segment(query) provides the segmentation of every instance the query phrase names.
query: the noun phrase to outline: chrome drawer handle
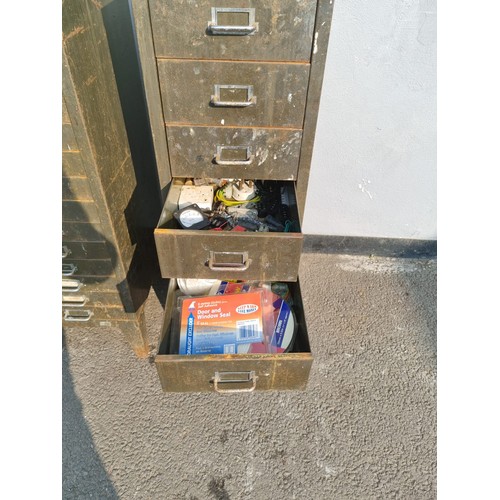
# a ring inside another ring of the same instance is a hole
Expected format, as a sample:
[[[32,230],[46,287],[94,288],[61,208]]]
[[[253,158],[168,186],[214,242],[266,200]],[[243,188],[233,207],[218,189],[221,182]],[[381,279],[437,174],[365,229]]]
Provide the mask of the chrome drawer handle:
[[[80,280],[72,279],[71,280],[67,279],[63,279],[62,282],[62,289],[63,293],[66,292],[78,292],[82,286],[83,284]]]
[[[63,295],[62,298],[62,303],[63,307],[84,307],[87,303],[89,300],[87,296],[83,295]]]
[[[217,165],[226,165],[230,166],[235,165],[251,165],[255,157],[251,152],[251,147],[231,146],[227,146],[217,145],[217,151],[214,160]],[[242,160],[222,160],[222,156],[225,151],[244,151],[245,153],[246,159]]]
[[[255,8],[231,8],[211,7],[211,14],[212,18],[208,25],[208,31],[213,35],[238,35],[242,36],[247,35],[252,35],[258,31],[258,24],[255,20]],[[225,13],[248,14],[248,25],[223,25],[219,24],[218,15],[220,13]]]
[[[255,373],[255,371],[243,372],[220,372],[216,371],[212,379],[215,391],[221,393],[236,393],[251,392],[255,390],[258,377]],[[250,387],[246,388],[230,389],[223,389],[218,385],[220,384],[245,383],[252,382]]]
[[[76,265],[72,264],[64,264],[63,262],[62,267],[62,275],[65,276],[72,276],[78,269]]]
[[[64,320],[72,322],[86,322],[90,320],[94,313],[90,310],[70,310],[66,309],[64,312]]]
[[[70,249],[66,246],[62,246],[62,259],[66,258],[68,256],[72,253]]]
[[[214,271],[244,271],[248,269],[251,262],[248,256],[248,252],[218,252],[210,251],[208,263],[209,268]]]
[[[211,96],[211,105],[218,107],[247,107],[252,106],[256,104],[257,98],[253,93],[253,85],[228,85],[214,84],[214,95]],[[221,100],[221,90],[227,90],[231,91],[240,90],[247,90],[247,100],[243,101],[225,101]]]

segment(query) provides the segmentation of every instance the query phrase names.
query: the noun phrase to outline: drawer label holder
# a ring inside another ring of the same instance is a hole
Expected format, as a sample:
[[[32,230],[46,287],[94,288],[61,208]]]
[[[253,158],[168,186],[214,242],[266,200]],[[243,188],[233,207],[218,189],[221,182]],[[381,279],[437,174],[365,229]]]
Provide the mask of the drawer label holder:
[[[239,36],[252,35],[258,32],[258,24],[255,20],[255,8],[234,8],[212,7],[211,10],[211,20],[208,24],[208,32],[212,35],[235,35]],[[222,24],[219,18],[219,14],[226,15],[234,15],[235,18],[245,18],[248,23],[239,25],[235,24]]]

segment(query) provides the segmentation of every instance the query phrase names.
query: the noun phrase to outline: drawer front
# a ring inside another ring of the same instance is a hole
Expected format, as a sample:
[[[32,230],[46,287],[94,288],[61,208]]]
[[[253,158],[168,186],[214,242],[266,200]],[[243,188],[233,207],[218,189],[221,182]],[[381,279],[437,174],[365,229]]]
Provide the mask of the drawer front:
[[[99,223],[100,221],[99,211],[95,203],[88,201],[62,201],[62,220],[65,221],[82,222]]]
[[[62,263],[63,269],[63,275],[69,277],[90,276],[103,277],[114,276],[114,267],[112,262],[110,259],[94,260],[79,260],[68,258],[70,259],[64,259]]]
[[[63,259],[107,259],[111,258],[110,252],[106,243],[65,242],[62,251]]]
[[[224,355],[181,356],[167,354],[170,342],[172,313],[175,302],[175,280],[171,280],[167,297],[163,327],[160,338],[158,354],[155,358],[155,362],[162,387],[165,392],[218,392],[222,393],[243,392],[250,392],[254,390],[296,390],[305,389],[313,360],[310,348],[300,292],[299,283],[289,284],[293,297],[295,318],[299,326],[292,352],[280,354]]]
[[[243,60],[310,61],[312,40],[315,18],[316,0],[223,0],[150,0],[151,17],[156,56],[168,58],[185,58]]]
[[[97,306],[89,301],[85,306],[80,308],[74,307],[67,307],[63,306],[63,321],[68,322],[86,322],[86,318],[97,320],[135,320],[136,316],[135,313],[126,313],[122,305],[114,306]],[[87,311],[91,311],[92,314],[87,314]]]
[[[216,127],[174,126],[167,128],[167,133],[172,173],[176,177],[223,178],[248,178],[290,180],[296,180],[302,134],[300,130]]]
[[[104,279],[93,277],[67,276],[68,277],[62,276],[62,291],[63,295],[74,294],[88,296],[94,292],[101,293],[103,292],[118,293],[119,284],[111,278]]]
[[[103,230],[101,224],[94,224],[86,222],[62,222],[62,242],[106,242],[105,238],[103,235]]]
[[[78,151],[78,145],[75,138],[72,126],[69,124],[62,124],[62,148],[63,152],[66,151]]]
[[[91,307],[110,308],[108,307],[119,308],[123,312],[125,312],[121,299],[118,292],[97,292],[78,293],[80,292],[72,293],[62,293],[62,308],[86,308]]]
[[[86,313],[78,315],[74,310],[64,309],[62,324],[64,328],[100,327],[107,328],[112,327],[117,328],[126,336],[128,335],[133,336],[138,334],[137,332],[140,328],[136,319],[120,319],[98,318],[96,317],[92,308],[85,308]],[[64,310],[71,311],[65,314]],[[64,315],[68,316],[66,320],[64,319]]]
[[[62,200],[68,200],[91,201],[93,200],[93,197],[91,188],[87,178],[85,177],[62,177]]]
[[[193,231],[178,229],[155,229],[155,239],[161,272],[163,278],[187,278],[192,277],[213,279],[266,280],[295,281],[297,277],[303,239],[302,233],[247,233],[207,231]]]
[[[63,176],[85,176],[86,174],[85,168],[84,164],[82,160],[81,153],[77,152],[72,152],[66,151],[62,153],[62,168]]]
[[[309,73],[309,64],[283,64],[267,63],[163,60],[158,62],[158,67],[165,120],[168,124],[175,123],[211,126],[223,126],[284,127],[301,129],[303,124],[306,97]]]

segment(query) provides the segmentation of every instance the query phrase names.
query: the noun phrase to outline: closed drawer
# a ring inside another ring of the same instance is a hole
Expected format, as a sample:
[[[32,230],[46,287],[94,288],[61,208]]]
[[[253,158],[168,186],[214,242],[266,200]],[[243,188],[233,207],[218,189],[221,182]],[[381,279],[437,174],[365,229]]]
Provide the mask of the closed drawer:
[[[71,323],[72,322],[77,322],[86,323],[92,319],[97,320],[135,320],[136,316],[135,313],[126,313],[122,306],[95,306],[90,302],[83,307],[79,308],[63,306],[62,317],[63,321]]]
[[[68,222],[82,222],[99,223],[100,221],[99,210],[96,204],[91,201],[62,201],[62,220]]]
[[[69,151],[78,151],[78,146],[73,130],[72,125],[68,124],[62,124],[62,152]]]
[[[92,307],[107,307],[112,306],[121,308],[122,312],[124,311],[124,307],[118,291],[88,291],[83,288],[78,292],[70,292],[62,294],[62,304],[63,308],[83,308],[91,306]]]
[[[62,276],[62,291],[63,295],[73,294],[89,296],[93,292],[106,292],[119,293],[119,283],[111,278],[88,277],[70,276]]]
[[[302,135],[301,130],[244,128],[184,126],[167,126],[167,133],[172,174],[177,177],[220,178],[250,178],[288,180],[296,180]]]
[[[154,232],[157,253],[162,276],[166,278],[188,278],[194,276],[198,278],[221,279],[283,281],[296,281],[303,241],[302,232],[241,232],[179,229],[172,213],[177,209],[181,186],[171,184],[158,226]],[[296,205],[295,187],[293,182],[288,182],[286,186],[289,200],[291,217],[298,224],[299,218]]]
[[[150,0],[151,17],[156,56],[170,58],[199,58],[245,60],[309,61],[311,53],[312,40],[315,18],[316,0],[244,0],[240,1],[200,0]]]
[[[64,320],[64,312],[63,317],[62,324],[64,328],[77,328],[88,327],[117,328],[126,337],[130,335],[137,335],[137,331],[140,327],[136,318],[132,319],[104,319],[96,318],[91,309],[85,309],[86,313],[78,315],[73,309],[73,315],[67,315],[68,319]]]
[[[155,363],[163,390],[167,392],[210,392],[214,391],[222,393],[241,392],[250,392],[254,390],[302,390],[306,387],[313,360],[304,315],[299,283],[289,283],[294,303],[293,309],[298,328],[292,352],[277,354],[227,354],[205,355],[181,355],[169,354],[172,331],[172,315],[177,295],[175,291],[177,287],[175,280],[171,280],[166,301],[164,321],[160,338],[158,352],[155,358]]]
[[[62,264],[63,270],[63,276],[73,277],[84,276],[90,276],[103,277],[114,276],[114,266],[111,259],[89,260],[79,260],[70,258],[68,259],[64,259]]]
[[[62,152],[62,168],[63,176],[85,176],[86,172],[84,164],[82,160],[81,153],[76,151],[75,152],[67,151]]]
[[[164,110],[164,117],[167,124],[174,123],[213,126],[287,127],[301,130],[303,123],[310,64],[286,64],[255,62],[229,62],[162,60],[157,63]]]
[[[88,201],[92,201],[93,199],[92,191],[87,178],[79,176],[77,177],[66,177],[62,176],[62,200],[71,200]]]
[[[67,222],[63,221],[62,226],[62,239],[63,243],[68,242],[105,242],[106,238],[103,235],[103,230],[100,224],[85,222]]]
[[[64,259],[68,258],[75,259],[108,259],[111,257],[109,249],[106,243],[100,242],[95,243],[93,242],[85,243],[87,242],[65,242],[62,248],[62,258]]]

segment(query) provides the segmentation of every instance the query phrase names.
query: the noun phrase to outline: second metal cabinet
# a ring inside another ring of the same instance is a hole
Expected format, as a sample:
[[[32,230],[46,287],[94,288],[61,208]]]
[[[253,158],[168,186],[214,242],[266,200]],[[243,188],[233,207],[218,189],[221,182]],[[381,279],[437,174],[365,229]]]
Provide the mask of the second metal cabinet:
[[[177,229],[172,216],[178,198],[177,177],[226,178],[286,181],[296,219],[302,222],[333,4],[333,0],[226,0],[222,2],[201,0],[132,0],[132,8],[164,207],[155,236],[162,276],[166,278],[199,278],[277,280],[291,283],[298,305],[301,309],[300,288],[292,283],[297,281],[302,239],[301,231],[269,234],[193,231]],[[157,366],[164,390],[218,390],[225,382],[243,385],[247,389],[285,389],[305,387],[312,360],[303,311],[300,310],[300,340],[297,344],[297,362],[274,355],[266,361],[237,355],[211,356],[169,356],[164,347],[171,312],[167,306],[165,325],[161,337]],[[239,362],[243,368],[240,375],[231,380],[223,373],[235,373]],[[230,261],[218,266],[219,259],[229,255]],[[299,374],[295,378],[287,372],[289,368]],[[170,286],[169,297],[175,293],[175,285]],[[196,378],[187,374],[198,369]]]

